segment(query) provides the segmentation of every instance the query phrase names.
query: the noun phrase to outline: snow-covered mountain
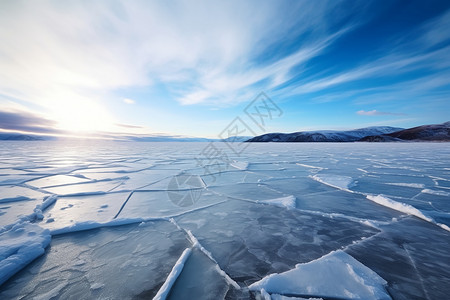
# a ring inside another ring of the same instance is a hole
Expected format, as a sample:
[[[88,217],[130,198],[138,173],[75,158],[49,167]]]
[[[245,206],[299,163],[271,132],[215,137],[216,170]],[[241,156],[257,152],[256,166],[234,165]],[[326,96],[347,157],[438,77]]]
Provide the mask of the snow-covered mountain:
[[[373,126],[375,127],[370,127],[344,131],[323,130],[317,131],[309,131],[290,133],[271,133],[258,136],[248,140],[248,142],[350,142],[357,141],[368,136],[383,135],[392,133],[398,131],[403,130],[403,128],[384,126]]]
[[[361,140],[364,141],[376,142],[395,141],[414,141],[412,140],[421,141],[450,141],[450,121],[445,123],[439,124],[428,125],[424,125],[412,128],[406,129],[383,135],[366,136]]]

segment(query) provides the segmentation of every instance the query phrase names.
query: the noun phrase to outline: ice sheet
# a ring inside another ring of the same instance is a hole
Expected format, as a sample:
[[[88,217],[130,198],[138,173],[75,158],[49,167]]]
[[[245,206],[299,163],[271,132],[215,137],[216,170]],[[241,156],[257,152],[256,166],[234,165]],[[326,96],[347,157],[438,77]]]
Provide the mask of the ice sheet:
[[[193,248],[179,275],[168,290],[167,298],[218,299],[256,299],[263,297],[278,299],[301,298],[297,289],[295,294],[283,295],[260,290],[250,291],[245,287],[272,274],[293,271],[297,263],[308,264],[334,251],[343,250],[386,280],[389,293],[395,300],[412,299],[444,299],[450,292],[448,282],[450,233],[445,230],[450,224],[450,145],[445,143],[422,143],[378,144],[360,143],[338,144],[252,144],[240,155],[233,154],[227,145],[217,144],[224,152],[229,151],[228,162],[214,164],[202,156],[208,143],[125,143],[105,142],[97,143],[12,142],[0,145],[0,234],[12,243],[12,227],[20,230],[16,234],[21,240],[37,238],[36,253],[46,252],[32,261],[32,255],[17,260],[24,268],[0,286],[0,299],[48,299],[52,297],[86,299],[97,298],[153,298],[186,248]],[[50,247],[45,247],[47,234],[52,234]],[[1,272],[5,279],[13,273]]]

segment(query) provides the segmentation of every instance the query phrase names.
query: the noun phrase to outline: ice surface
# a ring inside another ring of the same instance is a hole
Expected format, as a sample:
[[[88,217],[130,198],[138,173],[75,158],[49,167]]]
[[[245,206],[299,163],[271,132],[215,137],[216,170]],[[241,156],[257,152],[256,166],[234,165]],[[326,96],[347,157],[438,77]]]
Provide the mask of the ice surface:
[[[159,221],[127,225],[54,236],[46,253],[20,272],[4,285],[0,291],[0,299],[32,298],[45,297],[52,290],[57,298],[66,299],[129,299],[133,298],[150,299],[155,296],[184,250],[190,246],[184,235],[178,231],[174,225],[167,221]]]
[[[391,299],[384,287],[387,283],[384,279],[349,255],[341,251],[334,251],[316,260],[311,261],[307,263],[296,265],[295,269],[279,274],[272,274],[259,281],[252,284],[249,288],[257,291],[263,289],[267,292],[286,295],[319,297],[329,298],[327,297],[353,299]]]
[[[163,289],[167,299],[300,299],[320,296],[316,292],[330,291],[328,299],[353,298],[367,299],[368,290],[380,291],[384,285],[392,299],[444,299],[449,295],[450,245],[450,212],[450,147],[449,143],[347,144],[252,144],[238,156],[227,145],[216,143],[227,155],[229,160],[217,162],[204,155],[208,143],[40,142],[0,142],[0,267],[0,276],[4,282],[0,287],[0,299],[150,299]],[[287,285],[290,293],[268,288],[249,290],[248,286],[265,279],[301,272],[295,281],[308,272],[304,280]],[[314,293],[305,293],[304,286],[315,288]],[[189,257],[183,255],[184,249],[191,249]],[[170,275],[172,270],[178,270],[178,277]],[[337,279],[345,281],[336,287]],[[330,279],[334,271],[340,275]],[[351,295],[344,296],[344,287]],[[312,280],[320,274],[322,280]],[[183,266],[176,262],[182,257]],[[325,272],[332,265],[338,265]]]

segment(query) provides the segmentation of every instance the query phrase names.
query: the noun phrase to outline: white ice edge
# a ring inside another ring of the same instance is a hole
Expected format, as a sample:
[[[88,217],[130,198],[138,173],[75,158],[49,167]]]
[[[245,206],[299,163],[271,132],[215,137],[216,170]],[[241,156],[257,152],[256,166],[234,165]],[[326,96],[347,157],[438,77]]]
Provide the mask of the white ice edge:
[[[382,195],[366,195],[367,199],[372,201],[380,205],[411,215],[415,216],[421,219],[434,224],[444,229],[445,230],[450,231],[450,229],[447,225],[435,222],[436,221],[432,218],[423,214],[421,211],[411,205],[404,203],[395,201],[389,198]]]
[[[448,196],[446,197],[450,196],[450,193],[445,191],[441,191],[428,189],[424,189],[420,192],[423,193],[434,195],[443,196]]]
[[[289,195],[289,196],[272,199],[256,201],[259,203],[264,203],[273,205],[290,209],[296,208],[296,199],[293,195]]]
[[[294,269],[282,273],[269,275],[249,286],[249,289],[255,291],[263,291],[270,294],[307,296],[312,297],[333,297],[347,299],[391,299],[385,288],[387,282],[376,273],[343,251],[337,250],[310,262],[296,265]]]
[[[398,182],[396,183],[385,183],[386,185],[390,185],[404,187],[418,188],[422,189],[426,186],[424,184],[412,183],[402,183]]]
[[[242,170],[247,170],[249,164],[248,162],[240,161],[234,161],[230,163],[231,166],[237,169]]]
[[[186,248],[173,267],[166,280],[156,295],[153,299],[156,300],[162,300],[166,299],[173,285],[182,271],[185,263],[191,254],[192,250],[191,248]]]
[[[355,192],[348,189],[353,186],[354,182],[352,178],[347,176],[333,175],[324,175],[326,174],[321,175],[315,174],[317,175],[309,175],[308,177],[318,182],[331,187],[348,192],[353,193]]]
[[[300,163],[296,163],[296,165],[307,168],[321,170],[327,169],[326,168],[315,166],[304,164]]]

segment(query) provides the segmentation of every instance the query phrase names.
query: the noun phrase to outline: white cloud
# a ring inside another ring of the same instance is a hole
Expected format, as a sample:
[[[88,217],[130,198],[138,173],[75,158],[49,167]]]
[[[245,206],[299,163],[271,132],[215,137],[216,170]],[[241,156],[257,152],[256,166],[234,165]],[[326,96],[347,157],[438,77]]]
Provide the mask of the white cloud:
[[[124,103],[128,104],[132,105],[130,104],[135,104],[136,103],[135,100],[128,98],[124,98],[123,101]]]

